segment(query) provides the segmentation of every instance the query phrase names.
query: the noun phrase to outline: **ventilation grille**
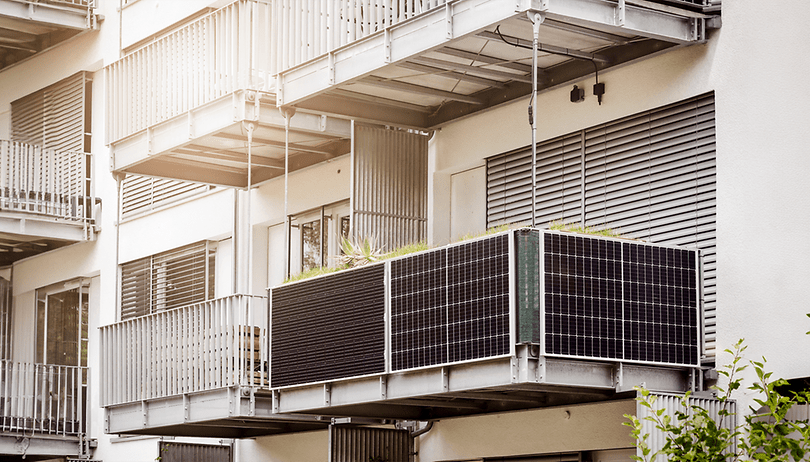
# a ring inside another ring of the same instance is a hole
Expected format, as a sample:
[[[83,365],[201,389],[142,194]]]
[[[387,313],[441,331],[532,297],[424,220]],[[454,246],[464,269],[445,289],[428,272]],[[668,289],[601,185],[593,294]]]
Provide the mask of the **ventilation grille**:
[[[367,267],[273,288],[271,292],[272,302],[271,387],[277,387],[385,372],[385,327],[384,323],[385,305],[384,264]]]
[[[392,370],[401,370],[509,354],[509,255],[508,234],[498,236],[404,258],[391,262],[391,309],[392,313],[391,342]]]
[[[545,349],[547,354],[675,364],[696,365],[698,361],[697,255],[695,251],[559,233],[544,233],[544,253]]]
[[[329,462],[379,461],[398,462],[408,462],[412,460],[413,449],[413,439],[408,430],[402,430],[378,428],[362,428],[333,425],[329,427]]]

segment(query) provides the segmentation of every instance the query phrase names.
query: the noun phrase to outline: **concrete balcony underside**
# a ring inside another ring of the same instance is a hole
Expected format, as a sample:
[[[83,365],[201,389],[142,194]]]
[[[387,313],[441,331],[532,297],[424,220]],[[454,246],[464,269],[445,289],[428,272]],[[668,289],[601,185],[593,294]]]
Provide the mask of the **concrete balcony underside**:
[[[672,393],[682,393],[690,388],[691,377],[688,369],[552,358],[529,358],[519,355],[420,370],[363,377],[309,385],[272,389],[252,387],[242,388],[235,387],[106,407],[108,433],[152,434],[238,438],[322,429],[335,417],[385,419],[430,420],[439,418],[634,398],[633,386],[642,384],[653,390]]]
[[[530,94],[532,87],[532,50],[533,26],[528,13],[540,15],[538,73],[538,89],[541,90],[593,74],[596,66],[601,70],[643,57],[672,47],[700,43],[706,40],[705,28],[719,26],[719,21],[704,14],[653,2],[614,2],[599,0],[459,0],[447,3],[280,73],[278,83],[279,104],[357,120],[423,129],[436,128],[448,122]],[[590,81],[586,88],[588,97],[592,97]]]
[[[88,232],[84,224],[80,222],[73,222],[56,218],[18,212],[0,211],[0,266],[6,266],[16,261],[71,244],[87,240]],[[91,230],[90,236],[94,237],[95,230]]]
[[[58,43],[85,31],[97,28],[98,18],[87,5],[61,3],[42,1],[0,0],[0,59],[0,68],[29,57]]]
[[[240,438],[324,429],[331,422],[311,415],[277,415],[273,413],[272,395],[267,389],[231,387],[218,389],[106,407],[106,433]]]
[[[256,184],[284,174],[285,166],[285,120],[275,103],[275,95],[249,91],[239,91],[200,106],[186,113],[149,127],[112,144],[113,171],[117,172],[169,178],[187,181],[234,187],[246,187],[248,179],[248,130],[253,127],[251,148],[251,183]],[[289,120],[289,170],[294,171],[350,152],[351,122],[299,111]]]

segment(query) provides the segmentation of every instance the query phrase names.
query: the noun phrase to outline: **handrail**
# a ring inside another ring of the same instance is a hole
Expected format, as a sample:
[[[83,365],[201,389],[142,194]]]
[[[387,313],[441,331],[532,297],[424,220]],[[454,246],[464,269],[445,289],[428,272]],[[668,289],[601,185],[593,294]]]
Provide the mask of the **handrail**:
[[[271,42],[273,35],[270,4],[261,0],[238,0],[233,3],[206,15],[163,37],[127,55],[106,67],[108,123],[108,143],[113,143],[154,125],[180,115],[237,90],[273,91],[275,83],[271,57]]]
[[[334,0],[329,2],[301,0],[276,0],[274,15],[279,33],[276,51],[277,69],[285,70],[319,56],[324,55],[340,47],[446,4],[452,0]]]
[[[92,154],[73,151],[59,151],[19,142],[4,140],[0,140],[0,209],[38,214],[84,224],[89,227],[95,223],[95,200],[93,192]]]
[[[103,353],[101,371],[102,385],[101,402],[105,406],[237,386],[269,386],[266,296],[233,295],[136,318],[101,327],[101,349]]]
[[[86,382],[88,377],[88,367],[41,364],[0,360],[0,429],[4,432],[23,432],[67,436],[85,433],[87,410]]]

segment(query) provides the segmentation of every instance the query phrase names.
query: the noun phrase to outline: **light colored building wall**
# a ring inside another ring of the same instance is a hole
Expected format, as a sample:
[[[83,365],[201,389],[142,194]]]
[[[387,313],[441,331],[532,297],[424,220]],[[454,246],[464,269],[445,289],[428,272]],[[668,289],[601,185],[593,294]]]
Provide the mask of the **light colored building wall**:
[[[775,11],[759,11],[756,1],[736,1],[723,4],[723,28],[713,32],[707,44],[668,51],[599,74],[607,89],[602,106],[589,94],[583,103],[571,104],[567,95],[574,84],[590,89],[594,79],[573,81],[541,93],[538,98],[539,122],[537,140],[544,140],[711,91],[715,91],[717,144],[718,346],[721,351],[743,337],[750,346],[747,355],[752,360],[764,355],[775,375],[789,378],[810,376],[810,361],[799,361],[790,352],[810,349],[810,336],[804,335],[808,328],[803,288],[810,275],[810,243],[802,237],[810,219],[810,183],[804,178],[810,167],[806,136],[810,96],[796,87],[810,69],[809,61],[797,59],[796,38],[802,35],[801,21],[781,21]],[[432,242],[443,243],[455,238],[450,225],[439,218],[448,210],[454,226],[466,229],[481,228],[481,215],[451,206],[456,203],[463,207],[465,198],[453,197],[453,179],[469,169],[484,166],[486,157],[530,145],[530,128],[526,121],[527,100],[518,101],[445,126],[434,137],[429,148],[436,167],[432,177]],[[810,5],[795,0],[788,9],[793,17],[810,17]],[[774,24],[754,33],[752,25]],[[477,187],[483,192],[485,183],[479,175]]]

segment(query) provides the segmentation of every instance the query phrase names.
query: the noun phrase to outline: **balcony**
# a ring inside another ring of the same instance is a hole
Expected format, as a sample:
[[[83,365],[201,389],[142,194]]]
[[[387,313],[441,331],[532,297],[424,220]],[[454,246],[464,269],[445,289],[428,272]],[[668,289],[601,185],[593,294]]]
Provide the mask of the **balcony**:
[[[92,154],[44,149],[37,146],[12,141],[0,140],[0,265],[8,265],[15,261],[65,245],[95,239],[97,209],[99,204],[93,193]]]
[[[202,17],[127,55],[106,68],[108,125],[108,142],[112,147],[114,171],[243,188],[249,183],[256,183],[284,174],[285,120],[276,106],[275,79],[278,64],[271,50],[282,37],[275,28],[273,3],[262,0],[240,0]],[[290,169],[294,170],[350,152],[350,122],[301,111],[290,119],[289,143]]]
[[[86,427],[88,404],[86,390],[88,368],[82,367],[27,363],[0,360],[0,424],[2,428],[0,435],[0,454],[22,454],[33,458],[41,456],[85,456],[81,449]]]
[[[326,423],[309,417],[272,416],[272,397],[269,386],[266,297],[235,295],[132,319],[101,328],[102,376],[101,402],[107,413],[106,433],[121,433],[226,437],[232,438],[325,428]]]
[[[271,386],[275,398],[274,412],[371,418],[428,420],[463,415],[628,398],[634,397],[633,386],[644,383],[648,389],[668,393],[682,393],[695,387],[701,349],[699,252],[620,239],[520,229],[380,263],[271,288]]]
[[[539,52],[537,64],[538,90],[570,81],[672,47],[701,43],[707,39],[707,28],[719,27],[718,8],[710,8],[700,1],[564,0],[346,0],[312,6],[305,0],[281,0],[278,19],[284,37],[302,37],[277,41],[276,48],[279,61],[278,104],[324,114],[417,129],[432,129],[458,118],[531,94],[533,78],[532,61],[533,21],[538,23]]]
[[[95,0],[0,0],[0,69],[20,61],[84,31],[95,30],[98,26],[98,16],[94,14]]]

